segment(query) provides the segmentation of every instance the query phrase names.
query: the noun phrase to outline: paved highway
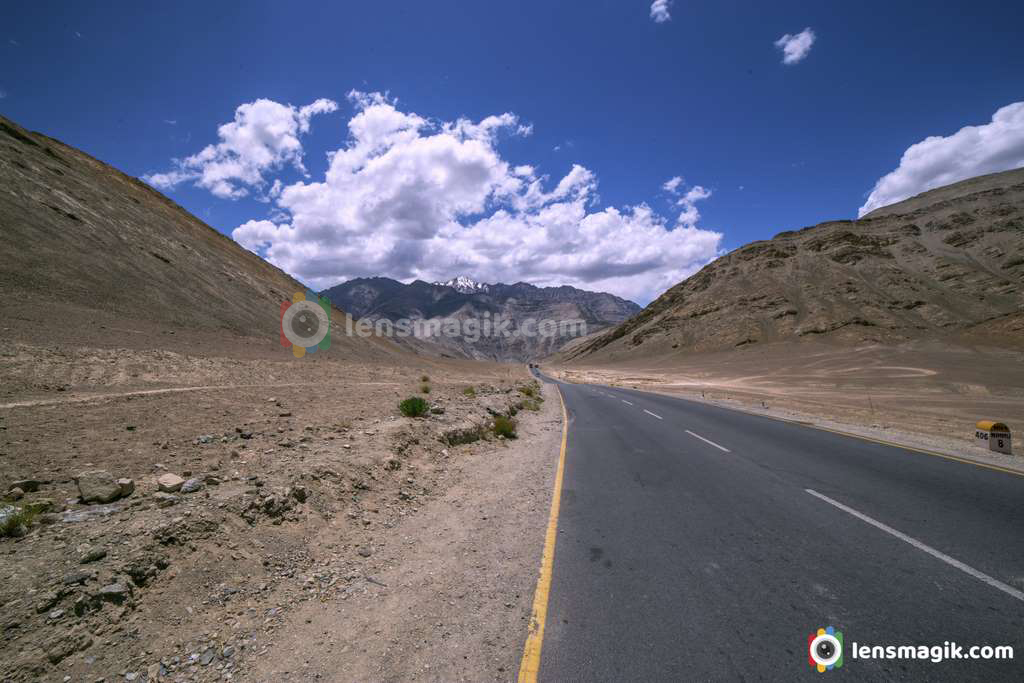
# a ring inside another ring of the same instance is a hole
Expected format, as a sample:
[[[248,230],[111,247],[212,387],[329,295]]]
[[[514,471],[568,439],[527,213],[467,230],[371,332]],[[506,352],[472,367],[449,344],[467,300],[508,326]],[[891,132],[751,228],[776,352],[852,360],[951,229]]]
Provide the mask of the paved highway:
[[[631,390],[558,382],[569,418],[561,500],[538,677],[542,681],[812,680],[819,676],[877,680],[1024,680],[1024,477],[710,405]],[[1016,659],[930,662],[852,658],[851,645],[943,645],[947,640],[962,645],[1012,645]],[[831,625],[844,633],[844,662],[841,670],[819,673],[808,661],[808,633]]]

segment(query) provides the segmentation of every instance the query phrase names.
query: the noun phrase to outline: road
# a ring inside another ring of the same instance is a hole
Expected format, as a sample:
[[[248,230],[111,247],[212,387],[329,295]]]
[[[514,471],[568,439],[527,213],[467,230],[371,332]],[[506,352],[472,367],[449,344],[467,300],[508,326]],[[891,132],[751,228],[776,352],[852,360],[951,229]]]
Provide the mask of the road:
[[[851,676],[858,680],[1024,680],[1024,477],[697,402],[631,390],[557,382],[569,416],[563,483],[538,680],[552,681],[812,680],[818,676]],[[1015,660],[928,661],[851,658],[850,645],[943,645],[947,640],[962,645],[1013,645]],[[820,674],[808,663],[808,633],[830,625],[844,633],[844,667]]]

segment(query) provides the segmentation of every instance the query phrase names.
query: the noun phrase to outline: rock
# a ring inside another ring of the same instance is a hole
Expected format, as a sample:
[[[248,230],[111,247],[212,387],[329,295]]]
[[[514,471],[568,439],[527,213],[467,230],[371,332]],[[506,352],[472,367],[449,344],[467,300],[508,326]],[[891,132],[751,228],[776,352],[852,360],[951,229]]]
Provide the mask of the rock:
[[[358,550],[358,554],[363,557],[369,557],[373,554],[371,548],[367,546],[363,546]]]
[[[179,491],[185,482],[183,478],[177,475],[170,473],[165,473],[159,477],[157,481],[159,491],[166,493],[173,493]]]
[[[156,682],[161,674],[161,667],[160,663],[154,663],[148,666],[147,673],[147,681],[150,683],[156,683]]]
[[[49,526],[58,522],[61,521],[61,516],[55,513],[42,513],[37,517],[36,521],[41,525]]]
[[[168,493],[160,491],[153,494],[153,497],[159,508],[166,508],[177,504],[180,500],[178,496]]]
[[[135,487],[134,481],[129,478],[121,478],[116,480],[121,492],[121,498],[130,496],[134,493]]]
[[[62,580],[63,584],[67,586],[76,585],[81,585],[94,578],[94,573],[87,570],[75,570],[65,575]]]
[[[21,488],[17,487],[13,487],[8,491],[6,498],[11,501],[18,501],[24,496],[24,492]]]
[[[56,606],[59,602],[62,596],[62,592],[56,591],[50,591],[41,595],[39,601],[36,606],[37,613],[47,612]]]
[[[10,488],[18,488],[27,493],[33,493],[38,492],[41,482],[37,480],[29,479],[13,481]]]
[[[107,556],[107,552],[105,548],[97,547],[99,548],[92,548],[86,551],[80,558],[80,564],[86,564],[98,561],[103,559]]]
[[[289,492],[292,497],[299,502],[303,503],[307,500],[308,496],[308,492],[306,488],[302,486],[295,486],[291,487]]]
[[[207,648],[202,654],[199,661],[202,666],[209,666],[213,660],[216,654],[214,648]]]
[[[24,509],[32,513],[37,515],[49,512],[54,509],[54,502],[52,499],[44,498],[40,498],[24,502],[23,505]]]
[[[97,597],[101,600],[117,604],[121,604],[131,597],[131,590],[126,584],[119,582],[115,582],[102,587],[98,590]]]
[[[8,505],[0,505],[0,525],[7,521],[8,517],[12,516],[20,511],[20,508]]]
[[[75,479],[82,502],[87,503],[110,503],[118,499],[121,495],[121,488],[112,476],[104,470],[94,470],[80,473]]]
[[[232,658],[235,654],[235,648],[232,646],[227,646],[223,648],[221,654],[222,658],[227,659]]]
[[[203,481],[198,478],[190,478],[183,483],[179,488],[181,493],[187,494],[197,492],[203,488]]]
[[[91,636],[85,633],[71,633],[67,634],[59,634],[47,641],[43,643],[43,648],[50,663],[55,664],[78,651],[88,648],[93,642]]]
[[[62,521],[70,523],[89,521],[103,517],[108,517],[113,514],[122,510],[124,506],[113,504],[106,505],[97,505],[87,508],[82,509],[65,511],[62,516]]]
[[[440,415],[445,413],[445,408],[442,406],[436,405],[431,407],[430,412],[436,415]]]
[[[452,427],[446,430],[441,434],[440,439],[442,442],[449,446],[471,443],[480,440],[483,436],[483,430],[481,426],[472,422],[463,422]]]

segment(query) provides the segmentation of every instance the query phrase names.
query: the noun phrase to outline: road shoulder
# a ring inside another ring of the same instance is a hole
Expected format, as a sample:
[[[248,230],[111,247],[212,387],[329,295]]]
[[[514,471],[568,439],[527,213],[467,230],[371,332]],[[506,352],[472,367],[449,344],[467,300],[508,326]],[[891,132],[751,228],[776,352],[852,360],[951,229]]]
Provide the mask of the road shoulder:
[[[555,386],[544,384],[544,405],[538,413],[520,414],[520,437],[468,458],[452,471],[454,481],[442,497],[431,501],[395,526],[385,546],[375,550],[364,576],[352,583],[357,589],[324,602],[308,602],[292,612],[273,647],[261,658],[251,678],[258,681],[299,680],[347,681],[376,680],[473,681],[514,679],[527,630],[562,434],[562,410]]]

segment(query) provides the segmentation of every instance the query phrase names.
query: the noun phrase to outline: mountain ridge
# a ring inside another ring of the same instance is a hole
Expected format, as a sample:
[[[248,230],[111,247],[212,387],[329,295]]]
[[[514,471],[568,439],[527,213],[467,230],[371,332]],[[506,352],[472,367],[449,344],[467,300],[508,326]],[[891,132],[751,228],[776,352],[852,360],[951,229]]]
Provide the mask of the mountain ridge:
[[[407,284],[383,277],[353,279],[324,290],[322,294],[357,319],[434,321],[452,319],[463,321],[502,318],[511,319],[514,329],[520,329],[528,320],[583,321],[586,332],[592,332],[620,322],[641,309],[637,304],[611,294],[583,290],[569,286],[539,287],[526,282],[479,284],[466,278],[454,278],[444,283],[433,283],[417,280]],[[430,338],[436,345],[470,358],[523,361],[555,351],[576,335],[559,333],[551,337],[529,337],[522,335],[512,338],[483,337],[471,342],[458,337]]]
[[[829,221],[746,245],[722,256],[665,292],[636,316],[565,353],[565,360],[624,358],[646,347],[640,355],[721,350],[774,341],[793,341],[813,337],[843,344],[898,343],[924,337],[946,337],[983,331],[989,343],[1019,345],[1024,334],[1024,168],[965,180],[878,209],[858,220]]]

